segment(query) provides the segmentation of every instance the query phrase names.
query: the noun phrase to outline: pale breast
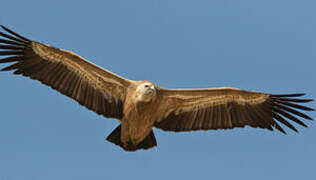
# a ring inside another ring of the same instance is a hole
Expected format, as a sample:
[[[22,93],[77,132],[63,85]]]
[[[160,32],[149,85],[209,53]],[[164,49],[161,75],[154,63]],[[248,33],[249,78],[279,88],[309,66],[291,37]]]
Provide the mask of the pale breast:
[[[122,136],[128,137],[133,141],[137,143],[141,142],[151,131],[154,123],[158,118],[157,113],[157,102],[153,102],[143,103],[135,101],[131,99],[127,98],[126,105],[125,103],[124,110],[124,117],[121,123],[124,130],[122,132]],[[130,98],[133,96],[129,96]]]

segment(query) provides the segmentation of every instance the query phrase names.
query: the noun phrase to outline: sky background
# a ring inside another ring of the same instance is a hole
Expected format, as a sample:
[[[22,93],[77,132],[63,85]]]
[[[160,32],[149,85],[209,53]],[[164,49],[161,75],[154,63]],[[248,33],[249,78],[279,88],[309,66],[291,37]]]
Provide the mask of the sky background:
[[[124,77],[135,80],[149,80],[161,86],[169,88],[192,88],[229,86],[243,89],[273,93],[288,93],[307,92],[307,98],[316,98],[315,70],[316,62],[316,1],[276,0],[255,1],[251,0],[194,0],[117,0],[93,1],[57,0],[51,1],[29,0],[3,0],[1,4],[0,23],[31,39],[72,51],[94,63]],[[259,129],[246,128],[242,129],[182,133],[164,132],[154,128],[158,146],[152,150],[127,153],[117,146],[104,140],[118,124],[117,120],[104,118],[81,106],[71,99],[35,81],[3,71],[0,75],[1,88],[0,93],[0,180],[61,180],[75,179],[80,180],[91,179],[95,180],[112,179],[233,179],[312,179],[316,177],[316,122],[306,122],[309,128],[298,127],[300,134],[288,131],[288,135]],[[316,113],[306,113],[315,119]],[[310,106],[315,108],[314,102]]]

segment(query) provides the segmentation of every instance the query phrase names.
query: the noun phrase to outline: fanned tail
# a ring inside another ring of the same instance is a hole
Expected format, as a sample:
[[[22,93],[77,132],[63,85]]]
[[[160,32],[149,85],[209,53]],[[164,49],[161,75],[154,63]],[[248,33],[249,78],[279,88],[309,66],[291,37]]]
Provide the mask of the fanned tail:
[[[157,144],[156,139],[152,130],[147,137],[140,143],[137,145],[135,145],[131,142],[124,146],[122,142],[121,141],[121,125],[119,125],[106,139],[106,140],[115,144],[119,146],[125,150],[126,151],[135,151],[141,149],[149,149],[155,147]]]

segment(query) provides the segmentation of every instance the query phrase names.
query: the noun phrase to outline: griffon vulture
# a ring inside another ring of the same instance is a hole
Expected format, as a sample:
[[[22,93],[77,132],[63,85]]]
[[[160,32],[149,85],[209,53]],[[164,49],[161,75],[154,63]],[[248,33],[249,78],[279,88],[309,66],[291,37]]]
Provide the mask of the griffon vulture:
[[[258,92],[254,92],[227,87],[221,88],[195,89],[166,89],[148,81],[137,81],[126,79],[102,68],[69,51],[49,46],[26,38],[1,25],[7,33],[0,32],[0,55],[5,57],[0,59],[0,63],[14,63],[0,70],[3,71],[14,70],[13,74],[20,74],[35,79],[48,86],[73,99],[87,108],[107,118],[117,118],[121,124],[105,139],[129,151],[134,151],[140,149],[148,149],[157,145],[152,128],[156,127],[166,131],[176,131],[174,132],[202,130],[231,129],[237,127],[243,127],[247,126],[272,130],[276,129],[282,132],[286,133],[279,124],[280,123],[297,132],[296,128],[291,124],[289,120],[293,121],[298,124],[307,127],[297,116],[309,120],[313,119],[298,110],[312,111],[313,109],[299,104],[312,101],[312,99],[305,99],[297,98],[305,94],[270,94]]]

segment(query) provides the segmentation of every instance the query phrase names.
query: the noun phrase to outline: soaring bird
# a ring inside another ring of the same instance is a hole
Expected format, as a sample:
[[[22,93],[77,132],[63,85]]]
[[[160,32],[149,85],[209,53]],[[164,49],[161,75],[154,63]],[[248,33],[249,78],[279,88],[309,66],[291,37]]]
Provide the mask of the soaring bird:
[[[297,132],[291,121],[303,126],[308,127],[298,117],[309,120],[313,119],[300,111],[313,111],[313,109],[299,104],[312,101],[312,99],[299,98],[303,93],[287,94],[272,94],[242,90],[228,87],[199,89],[166,89],[148,81],[136,81],[123,78],[88,61],[72,52],[54,47],[28,39],[3,26],[1,26],[6,33],[0,31],[0,55],[3,56],[0,63],[12,63],[0,71],[14,70],[14,74],[26,76],[39,81],[48,86],[73,99],[90,110],[107,118],[116,118],[120,124],[106,139],[128,151],[153,148],[157,145],[152,128],[156,127],[166,131],[176,131],[174,132],[201,130],[232,129],[236,127],[241,128],[247,126],[272,130],[277,129],[283,133],[287,132],[278,124],[280,123]]]

